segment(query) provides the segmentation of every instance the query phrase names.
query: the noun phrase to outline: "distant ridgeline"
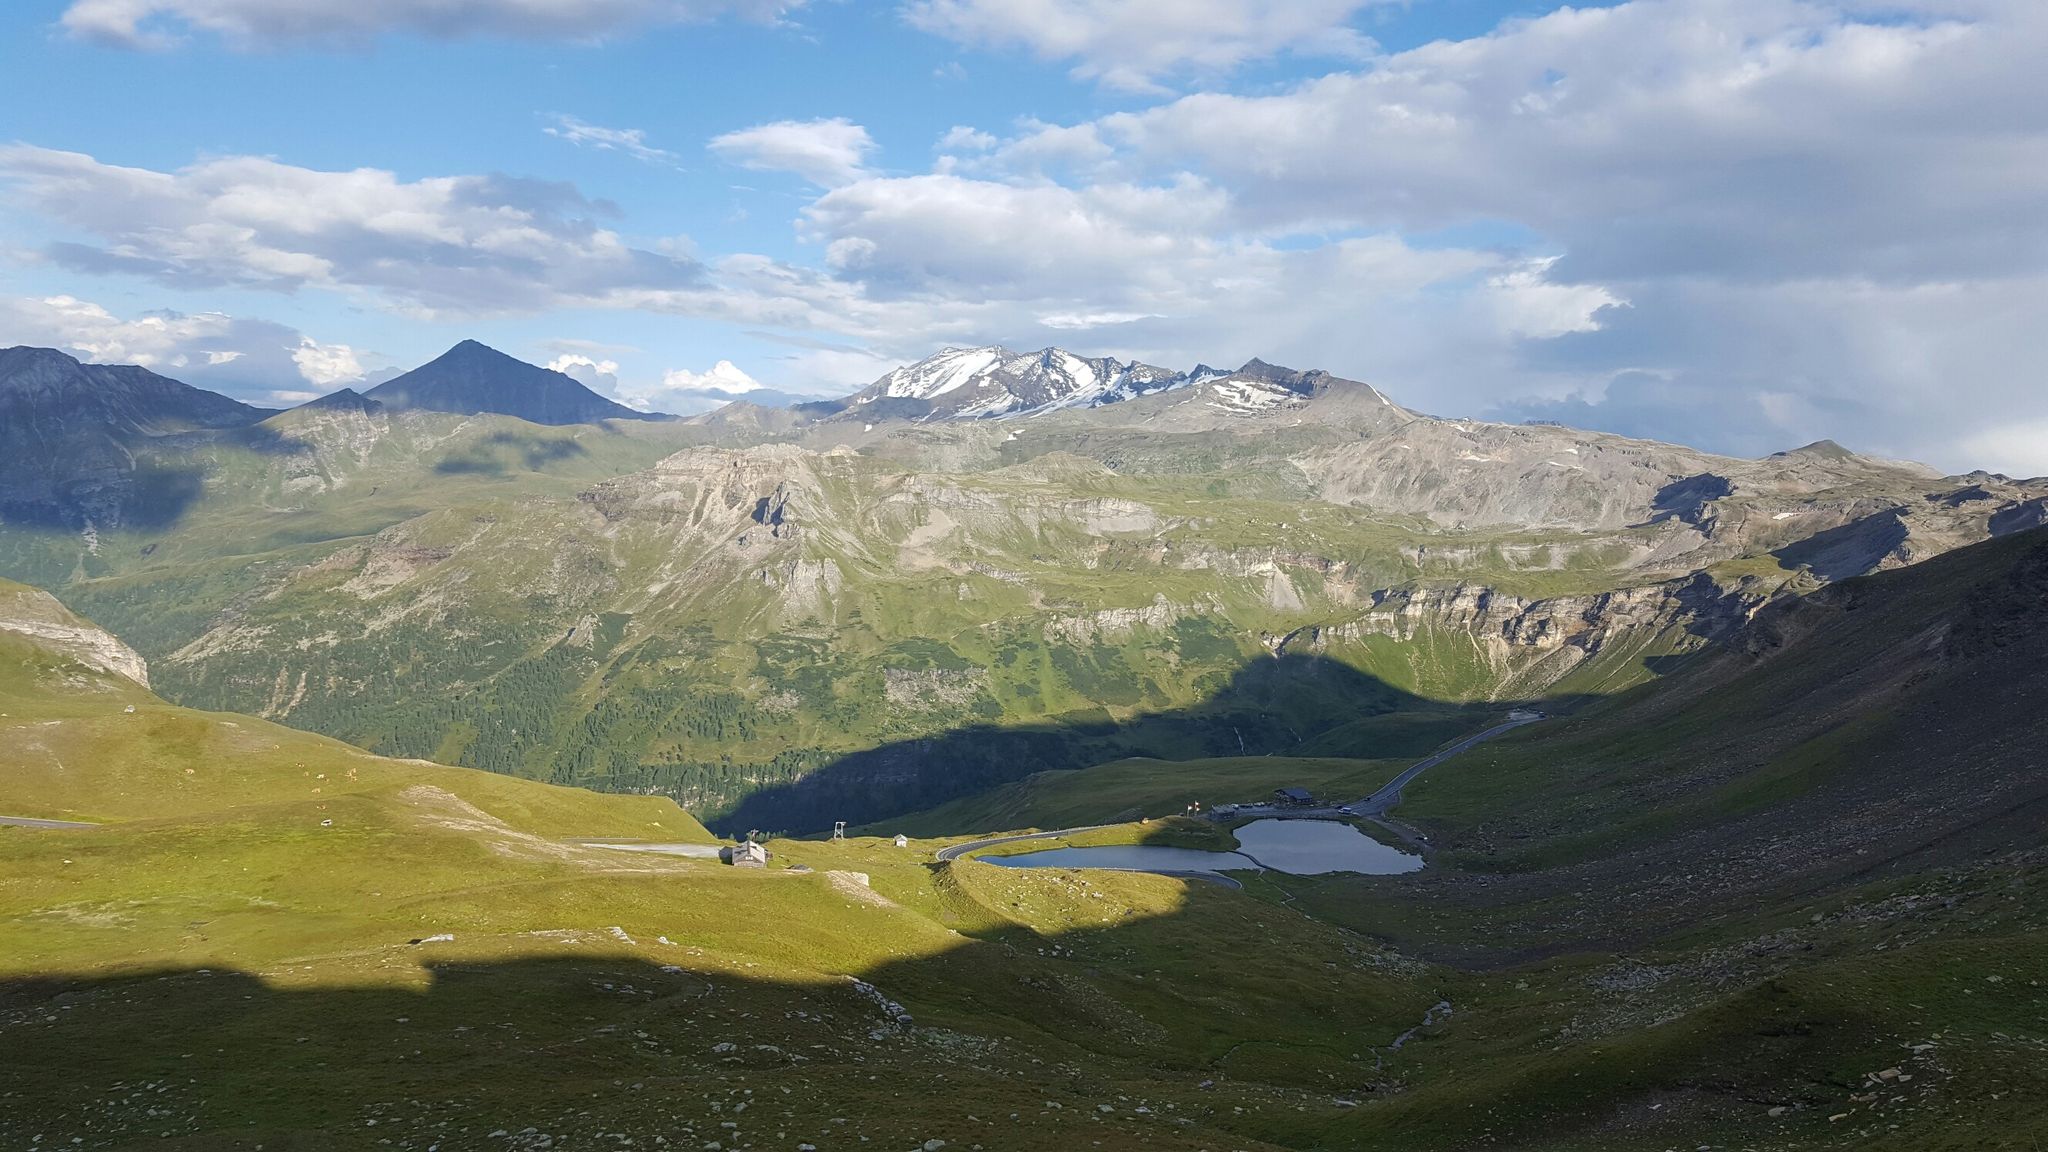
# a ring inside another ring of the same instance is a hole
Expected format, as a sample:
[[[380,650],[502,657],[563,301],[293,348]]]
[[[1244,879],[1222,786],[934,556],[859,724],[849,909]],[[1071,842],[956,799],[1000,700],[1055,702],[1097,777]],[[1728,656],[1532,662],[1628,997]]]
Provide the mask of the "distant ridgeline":
[[[467,342],[432,363],[378,387],[270,414],[138,369],[86,365],[46,349],[0,351],[0,574],[50,588],[142,652],[158,692],[189,706],[250,712],[399,755],[612,790],[665,792],[727,828],[813,830],[920,808],[1034,772],[1129,756],[1376,755],[1364,716],[1601,697],[1642,681],[1726,637],[1771,599],[1928,557],[2048,520],[2048,482],[1949,476],[1820,444],[1754,461],[1561,427],[1440,419],[1405,410],[1367,384],[1264,364],[1184,373],[1052,351],[954,350],[893,372],[845,400],[777,410],[738,404],[686,421],[632,412],[562,376]]]

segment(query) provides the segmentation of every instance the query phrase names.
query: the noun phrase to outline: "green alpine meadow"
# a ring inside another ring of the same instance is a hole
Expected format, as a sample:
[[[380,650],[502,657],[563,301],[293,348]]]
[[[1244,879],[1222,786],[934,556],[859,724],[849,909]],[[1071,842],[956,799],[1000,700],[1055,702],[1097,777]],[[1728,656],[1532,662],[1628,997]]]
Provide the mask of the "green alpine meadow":
[[[1323,1148],[2002,1147],[2036,1125],[2044,1086],[2043,693],[2048,687],[2048,485],[1867,459],[1825,443],[1753,461],[1566,428],[1436,419],[1399,408],[1363,383],[1262,365],[1035,419],[869,420],[859,407],[561,424],[339,397],[213,429],[192,413],[209,395],[156,376],[124,424],[77,415],[8,513],[0,634],[2,1135],[21,1147],[650,1147]],[[115,386],[62,354],[14,350],[4,393],[17,444]],[[1288,863],[1286,838],[1327,828],[1396,864]]]
[[[24,0],[0,6],[0,1152],[2044,1152],[2048,1141],[2048,3],[2018,0]]]

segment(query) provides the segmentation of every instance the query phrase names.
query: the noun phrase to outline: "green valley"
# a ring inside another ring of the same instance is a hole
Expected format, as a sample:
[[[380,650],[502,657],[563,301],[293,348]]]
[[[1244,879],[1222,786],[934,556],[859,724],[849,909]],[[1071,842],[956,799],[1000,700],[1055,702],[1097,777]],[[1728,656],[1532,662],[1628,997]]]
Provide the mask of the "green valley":
[[[731,409],[694,421],[535,425],[508,415],[389,409],[367,396],[320,402],[229,432],[130,435],[127,451],[144,466],[200,478],[176,518],[91,520],[83,506],[0,528],[0,569],[56,589],[148,656],[158,689],[184,705],[257,714],[375,750],[609,791],[667,794],[722,828],[812,830],[906,813],[1030,775],[1115,760],[1318,754],[1373,718],[1413,712],[1427,725],[1519,701],[1593,699],[1629,688],[1710,645],[1775,597],[1924,557],[1991,534],[1991,521],[2041,498],[2033,486],[1989,477],[1950,478],[1822,447],[1746,462],[1569,429],[1443,421],[1400,410],[1364,384],[1255,364],[1220,381],[1028,420],[865,424],[839,417]],[[1250,408],[1223,403],[1250,388],[1274,397]]]

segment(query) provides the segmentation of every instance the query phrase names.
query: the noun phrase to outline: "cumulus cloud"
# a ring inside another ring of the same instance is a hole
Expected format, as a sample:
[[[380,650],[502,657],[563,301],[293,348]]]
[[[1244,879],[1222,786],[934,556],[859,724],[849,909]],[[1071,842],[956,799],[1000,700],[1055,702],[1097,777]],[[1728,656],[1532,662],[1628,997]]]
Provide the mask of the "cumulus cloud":
[[[1019,48],[1048,61],[1073,61],[1073,75],[1120,89],[1156,90],[1161,77],[1186,72],[1224,71],[1289,50],[1327,56],[1364,56],[1372,43],[1349,24],[1359,12],[1380,0],[912,0],[902,11],[911,25],[970,47]]]
[[[53,347],[90,362],[139,365],[198,386],[218,390],[257,404],[295,404],[310,383],[322,392],[364,378],[358,353],[347,345],[318,342],[283,324],[217,312],[187,314],[163,309],[123,318],[99,304],[70,296],[0,298],[0,344],[27,344]]]
[[[616,129],[590,124],[572,116],[555,113],[541,131],[575,145],[603,151],[619,151],[643,161],[663,166],[675,166],[678,160],[674,153],[647,145],[645,131],[640,129]]]
[[[665,372],[659,384],[644,388],[626,390],[625,402],[637,409],[691,415],[715,409],[736,400],[772,407],[817,399],[820,394],[809,391],[790,391],[765,385],[729,360],[721,360],[704,372],[676,368]],[[822,394],[837,394],[851,390],[844,387],[829,387]]]
[[[348,345],[336,343],[324,344],[304,336],[298,347],[292,351],[292,358],[303,378],[317,385],[336,387],[363,380],[365,372],[354,349]]]
[[[864,127],[844,118],[803,121],[777,121],[722,134],[708,142],[713,154],[747,169],[791,172],[822,187],[833,187],[859,179],[865,174],[867,158],[876,146]]]
[[[992,134],[967,126],[953,126],[940,139],[938,145],[939,149],[975,152],[988,151],[998,145],[998,139]]]
[[[1686,274],[1759,277],[1850,273],[1880,277],[1928,277],[2038,267],[2048,255],[2048,235],[2014,227],[2048,198],[2048,167],[2037,160],[2048,117],[2037,76],[2039,53],[2048,43],[2048,8],[2020,0],[1954,0],[1893,6],[1923,18],[1856,21],[1837,5],[1783,0],[1640,0],[1610,8],[1562,9],[1471,40],[1435,43],[1269,96],[1200,93],[1142,112],[1109,117],[1091,126],[1139,168],[1192,166],[1236,190],[1246,220],[1262,227],[1439,227],[1484,220],[1512,220],[1561,243],[1568,251],[1563,272],[1580,278]]]
[[[76,271],[133,274],[180,287],[233,287],[293,291],[308,285],[360,292],[389,304],[424,312],[474,313],[602,303],[633,291],[687,286],[701,280],[702,268],[686,256],[635,247],[596,222],[610,207],[584,198],[572,185],[490,176],[454,176],[405,181],[383,170],[321,171],[252,156],[209,159],[171,173],[109,165],[84,155],[17,144],[0,148],[0,182],[11,187],[15,203],[84,237],[45,245],[43,258]]]
[[[561,39],[596,40],[656,25],[698,22],[729,16],[770,23],[803,6],[804,0],[72,0],[61,16],[62,28],[77,38],[111,46],[158,49],[172,46],[194,33],[212,34],[239,48],[264,48],[308,43],[363,42],[391,32],[446,38],[499,37],[551,41]]]
[[[692,391],[713,391],[731,395],[739,395],[759,390],[764,386],[729,360],[719,360],[709,371],[698,373],[683,369],[671,369],[664,374],[662,385],[663,390]]]
[[[544,367],[568,376],[597,392],[615,397],[619,395],[619,363],[611,359],[599,359],[579,353],[565,353],[550,360]]]

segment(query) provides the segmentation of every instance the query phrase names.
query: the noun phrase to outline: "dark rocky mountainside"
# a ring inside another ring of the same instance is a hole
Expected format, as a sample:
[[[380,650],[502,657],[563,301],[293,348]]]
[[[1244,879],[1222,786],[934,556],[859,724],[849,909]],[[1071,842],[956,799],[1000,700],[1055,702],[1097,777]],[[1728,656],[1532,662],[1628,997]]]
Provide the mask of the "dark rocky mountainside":
[[[1467,756],[1456,771],[1416,786],[1403,816],[1430,823],[1438,846],[1465,871],[1417,881],[1416,899],[1459,902],[1486,927],[1465,946],[1484,953],[1509,940],[1516,951],[1625,946],[1630,938],[1724,918],[1757,905],[1931,869],[1966,866],[2013,846],[2041,850],[2048,791],[2040,750],[2048,745],[2048,531],[2035,530],[1962,548],[1911,567],[1846,581],[1770,604],[1707,656],[1675,675]],[[1576,893],[1569,921],[1536,910],[1562,892]]]
[[[13,523],[111,528],[126,522],[149,523],[173,515],[198,479],[188,469],[138,470],[137,452],[152,442],[185,433],[236,428],[255,423],[271,413],[137,367],[87,364],[56,350],[30,347],[0,348],[0,519]]]
[[[465,340],[429,363],[370,389],[364,396],[393,410],[415,409],[458,414],[494,413],[515,416],[535,424],[560,425],[595,423],[607,420],[669,420],[668,416],[637,411],[601,396],[567,375],[529,364],[472,340]]]

